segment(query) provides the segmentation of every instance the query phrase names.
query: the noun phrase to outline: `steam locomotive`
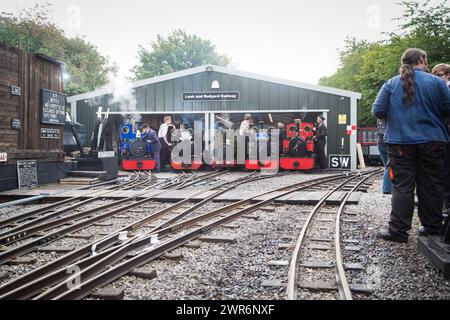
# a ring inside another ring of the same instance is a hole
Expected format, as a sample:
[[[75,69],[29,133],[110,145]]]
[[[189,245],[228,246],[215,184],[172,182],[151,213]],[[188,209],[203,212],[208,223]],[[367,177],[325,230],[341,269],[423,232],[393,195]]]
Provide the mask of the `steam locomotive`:
[[[275,170],[279,168],[286,170],[297,170],[308,171],[313,169],[315,164],[314,131],[314,124],[295,119],[294,123],[287,124],[285,136],[281,136],[279,158],[273,159],[259,159],[260,154],[270,155],[272,138],[271,133],[272,127],[265,125],[263,121],[249,129],[255,134],[256,141],[246,142],[246,155],[244,168],[249,171],[258,170]],[[153,170],[156,165],[152,152],[151,145],[140,139],[140,134],[134,123],[127,123],[120,126],[120,156],[123,170]],[[187,129],[184,125],[182,130],[171,128],[168,133],[168,137],[175,136],[172,149],[181,143],[187,144],[183,148],[191,148],[191,159],[185,163],[177,159],[171,159],[171,167],[177,171],[186,170],[195,171],[200,169],[203,165],[202,156],[195,154],[192,139],[194,133],[192,129]],[[231,150],[233,144],[226,140],[222,144],[224,160],[216,159],[212,164],[213,168],[217,169],[238,167],[236,157],[232,160],[226,158],[225,154],[236,154],[237,140],[234,141],[234,150]],[[248,155],[253,154],[253,159]]]
[[[191,128],[187,128],[187,124],[181,124],[180,129],[170,130],[168,135],[171,136],[173,135],[176,142],[173,142],[173,148],[180,144],[185,144],[185,148],[190,148],[191,154],[190,161],[184,162],[179,160],[171,159],[171,166],[173,170],[180,171],[182,170],[193,171],[199,170],[203,164],[201,155],[196,155],[195,153],[193,140],[194,132]],[[178,156],[182,157],[183,153],[183,149]]]
[[[295,120],[295,123],[288,124],[286,130],[286,138],[282,142],[282,151],[280,155],[280,168],[287,170],[309,170],[313,169],[315,161],[314,149],[314,124],[306,122],[301,122],[301,120]]]
[[[127,171],[144,170],[154,170],[156,163],[153,157],[151,145],[140,139],[140,132],[136,129],[136,125],[132,123],[122,124],[120,128],[120,156],[122,168]]]
[[[269,155],[271,154],[271,146],[272,138],[270,134],[272,127],[264,128],[264,122],[259,122],[259,127],[254,127],[250,128],[250,132],[252,130],[256,137],[256,141],[248,143],[248,154],[252,154],[257,155],[257,159],[252,159],[247,155],[245,163],[245,168],[248,170],[276,170],[278,166],[279,159],[259,159],[260,154]],[[268,156],[265,158],[269,158]]]

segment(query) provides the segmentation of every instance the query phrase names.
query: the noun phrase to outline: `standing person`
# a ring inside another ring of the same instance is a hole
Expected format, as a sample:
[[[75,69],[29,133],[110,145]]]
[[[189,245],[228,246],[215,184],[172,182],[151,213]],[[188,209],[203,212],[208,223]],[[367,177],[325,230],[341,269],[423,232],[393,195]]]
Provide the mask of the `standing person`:
[[[394,185],[392,199],[392,208],[388,229],[381,229],[378,233],[377,237],[385,240],[404,243],[408,241],[408,232],[411,228],[414,209],[414,190],[417,184],[418,212],[423,228],[419,229],[419,235],[426,235],[439,234],[442,226],[443,184],[444,160],[448,138],[448,133],[443,121],[442,114],[450,114],[450,93],[444,81],[428,73],[427,53],[422,50],[418,49],[407,49],[401,59],[400,75],[388,80],[381,89],[373,106],[373,114],[380,119],[387,118],[385,141],[388,145],[388,154],[390,161],[389,173]]]
[[[151,128],[150,128],[148,124],[144,124],[142,127],[142,132],[141,139],[152,145],[152,149],[153,157],[156,163],[155,172],[159,174],[161,167],[160,155],[161,149],[161,143],[156,132]]]
[[[327,132],[327,128],[324,122],[326,118],[322,115],[317,116],[317,127],[313,129],[315,133],[314,141],[316,142],[316,159],[319,171],[323,171],[328,168],[327,159],[325,152]]]
[[[279,154],[280,156],[283,155],[284,152],[283,147],[283,143],[286,139],[287,135],[286,134],[286,130],[285,126],[282,122],[278,122],[277,124],[277,128],[279,131]]]
[[[170,155],[172,143],[168,140],[169,126],[172,126],[172,120],[170,116],[165,116],[164,118],[164,122],[160,127],[158,133],[158,137],[160,141],[161,145],[161,167],[163,170],[168,162],[170,166]]]
[[[246,134],[250,128],[250,126],[252,118],[251,114],[245,114],[244,119],[241,123],[239,131],[240,136],[242,136],[246,135]]]
[[[392,194],[392,183],[389,177],[388,162],[388,156],[387,145],[384,140],[384,137],[386,128],[386,124],[385,119],[378,119],[377,121],[378,133],[378,147],[383,164],[385,168],[383,180],[382,190],[383,194]]]
[[[445,165],[445,172],[444,177],[445,175],[444,192],[444,214],[450,214],[450,142],[447,145],[447,151]],[[432,73],[437,76],[444,80],[449,88],[450,89],[450,64],[439,64],[433,68]],[[450,135],[450,115],[445,118],[445,123],[447,127],[448,132]]]

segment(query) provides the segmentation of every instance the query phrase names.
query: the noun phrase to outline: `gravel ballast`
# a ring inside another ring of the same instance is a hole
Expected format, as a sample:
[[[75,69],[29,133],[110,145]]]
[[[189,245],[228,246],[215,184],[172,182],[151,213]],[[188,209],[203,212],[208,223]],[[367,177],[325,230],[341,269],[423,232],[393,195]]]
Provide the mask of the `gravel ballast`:
[[[184,247],[174,250],[171,254],[181,254],[184,259],[177,261],[159,259],[144,265],[157,271],[157,277],[151,281],[127,275],[106,286],[106,288],[125,288],[125,299],[191,299],[195,300],[214,299],[254,299],[259,300],[286,299],[286,288],[282,286],[270,288],[263,287],[263,282],[268,280],[279,281],[283,284],[287,283],[288,266],[269,266],[270,261],[290,261],[293,248],[306,218],[313,206],[279,205],[272,204],[251,214],[259,219],[241,218],[228,224],[240,226],[237,228],[221,228],[211,231],[208,236],[236,237],[236,243],[202,243],[199,249]],[[367,193],[363,193],[358,205],[347,205],[345,212],[358,214],[344,214],[343,219],[356,220],[348,223],[342,222],[342,239],[350,239],[354,243],[346,245],[360,247],[360,252],[343,250],[344,263],[361,263],[363,270],[347,271],[349,282],[364,284],[371,288],[371,295],[354,294],[354,299],[450,299],[450,285],[417,249],[417,229],[420,225],[416,212],[408,244],[397,244],[376,239],[377,230],[388,225],[391,197],[381,194],[381,179],[377,177]],[[254,191],[263,192],[320,176],[316,175],[293,174],[241,185],[229,193]],[[112,232],[120,227],[170,205],[150,202],[143,212],[133,212],[131,220],[120,217],[109,218],[104,222],[111,222],[113,226],[93,226],[78,233],[93,234],[92,241],[101,237],[101,233]],[[45,262],[53,260],[61,254],[49,253],[32,253],[26,256],[38,259],[37,264],[30,266],[2,266],[0,270],[10,272],[12,278],[35,268]],[[301,292],[299,299],[339,299],[339,294],[320,292]],[[64,237],[51,245],[62,246],[74,245],[78,247],[89,241]],[[220,208],[227,204],[212,202],[186,218],[191,218],[211,210]],[[316,269],[306,269],[311,275],[311,279],[329,281],[329,273]],[[249,173],[235,173],[216,177],[216,182],[232,180]],[[319,232],[311,237],[332,237],[325,231]],[[20,208],[15,214],[32,209],[32,204]],[[188,189],[208,189],[206,185],[192,186]],[[320,214],[318,218],[333,218],[333,214]],[[156,225],[165,219],[160,219],[151,224]],[[329,260],[329,256],[323,255],[324,260]],[[286,244],[289,248],[279,248]]]

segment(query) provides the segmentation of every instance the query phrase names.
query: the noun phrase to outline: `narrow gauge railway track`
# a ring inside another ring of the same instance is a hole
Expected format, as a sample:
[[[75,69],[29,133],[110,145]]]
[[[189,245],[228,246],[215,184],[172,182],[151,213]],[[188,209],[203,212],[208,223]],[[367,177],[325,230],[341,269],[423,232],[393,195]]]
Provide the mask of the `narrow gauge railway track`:
[[[297,300],[299,287],[303,290],[310,291],[327,291],[331,290],[338,291],[340,298],[344,300],[352,300],[352,296],[351,287],[347,280],[342,254],[341,237],[341,222],[345,207],[351,195],[356,191],[370,178],[380,173],[380,170],[374,170],[361,177],[355,176],[348,179],[327,193],[310,212],[302,229],[299,236],[294,249],[289,267],[287,287],[287,300]],[[326,202],[332,195],[346,187],[359,178],[344,196],[340,202],[340,208],[330,207],[330,211],[324,211],[327,207]],[[316,272],[312,275],[323,277],[321,272],[325,272],[331,281],[327,282],[319,280],[301,282],[300,279],[303,276],[310,279],[312,274],[300,271],[313,268]],[[315,246],[314,243],[321,242],[329,242],[330,240],[333,244],[333,248],[325,246]],[[319,222],[334,223],[334,226],[325,227],[321,226]],[[327,216],[327,219],[316,219],[321,213]],[[315,256],[314,261],[304,258],[309,256]],[[329,217],[330,213],[334,215],[334,219]],[[311,247],[306,247],[307,243]]]
[[[6,219],[0,220],[0,227],[4,227],[10,225],[19,223],[26,220],[35,219],[41,215],[57,209],[58,208],[69,205],[72,202],[76,202],[58,213],[62,214],[69,211],[96,200],[101,196],[109,193],[118,189],[128,190],[126,188],[135,186],[139,185],[141,178],[140,174],[135,173],[135,176],[129,181],[125,183],[112,186],[100,191],[94,191],[93,194],[95,197],[84,200],[84,196],[80,196],[72,197],[53,203],[46,205],[43,207],[29,211],[25,213],[11,217]],[[96,187],[100,186],[96,184],[89,187]],[[103,186],[103,183],[99,184]]]
[[[17,215],[1,220],[0,221],[0,228],[4,228],[10,226],[14,226],[6,232],[1,232],[0,237],[18,230],[23,229],[27,226],[25,222],[22,226],[18,224],[29,220],[35,220],[34,225],[38,221],[37,219],[47,213],[53,212],[55,214],[48,216],[49,218],[60,215],[95,201],[108,194],[119,189],[122,190],[130,190],[137,187],[143,190],[157,189],[167,189],[184,183],[185,179],[186,173],[182,173],[172,179],[153,182],[151,175],[147,172],[142,173],[134,172],[134,177],[129,181],[125,183],[116,185],[109,187],[104,190],[95,190],[91,195],[92,197],[87,199],[83,196],[70,197],[70,198],[46,205],[40,208],[32,210],[22,214]],[[198,176],[194,174],[195,180],[188,185],[193,185],[205,180],[226,173],[224,172],[214,172]],[[81,189],[88,189],[107,184],[111,184],[115,182],[104,182]],[[18,226],[20,228],[13,229]]]
[[[101,222],[115,215],[120,214],[127,210],[136,208],[152,200],[153,197],[164,192],[165,188],[151,197],[134,202],[137,197],[143,196],[149,191],[144,191],[131,197],[120,199],[104,205],[79,212],[62,216],[61,215],[73,209],[72,207],[53,212],[26,223],[20,225],[0,234],[0,244],[5,245],[25,240],[42,232],[54,229],[65,225],[71,223],[70,225],[61,229],[36,238],[0,253],[0,265],[5,263],[16,257],[29,253],[39,246],[41,246],[62,238],[66,235],[84,229]],[[209,178],[213,174],[217,175],[217,172],[199,176],[196,181],[199,182]],[[177,183],[170,185],[175,186],[186,181],[178,176],[172,179]],[[169,185],[164,183],[163,187]],[[131,201],[133,203],[126,204]],[[102,211],[106,212],[98,214]],[[48,221],[52,218],[56,219]]]
[[[32,276],[23,278],[19,277],[17,281],[13,281],[0,288],[0,294],[10,291],[10,287],[15,285],[18,282],[22,284],[32,280],[33,279],[38,276],[49,272],[62,265],[75,261],[92,253],[92,247],[95,246],[99,252],[119,242],[119,237],[122,232],[130,232],[138,229],[156,220],[160,217],[181,207],[197,196],[205,191],[203,190],[186,199],[181,201],[169,207],[152,214],[147,217],[118,230],[110,235],[83,247],[53,262],[35,270],[29,275]],[[211,201],[215,197],[245,182],[252,178],[253,174],[245,176],[222,184],[214,187],[210,190],[218,190],[214,194],[193,207],[183,211],[179,216],[178,219]],[[136,208],[140,204],[150,200],[144,199],[133,204],[132,208]],[[32,243],[30,243],[28,248],[21,248],[27,251],[21,250],[23,255],[25,252],[30,252]],[[50,242],[57,240],[49,238]],[[34,243],[35,247],[41,244]],[[268,177],[261,177],[258,179],[263,179]]]
[[[74,251],[49,263],[11,281],[0,287],[0,299],[24,299],[29,298],[36,294],[36,289],[41,290],[57,282],[68,277],[66,266],[76,262],[76,266],[87,266],[96,261],[105,255],[116,250],[121,245],[120,236],[122,232],[129,232],[134,231],[181,207],[190,201],[199,194],[206,191],[201,191],[167,208],[161,210],[145,218],[119,230],[108,236]],[[216,197],[244,183],[253,182],[274,177],[275,176],[259,176],[255,177],[253,173],[246,176],[220,184],[210,190],[216,190],[216,192],[204,200],[190,208],[178,213],[168,221],[154,229],[160,229],[171,223],[176,222],[212,200]],[[97,255],[89,258],[95,246]]]
[[[262,193],[249,199],[243,200],[230,205],[169,226],[161,225],[155,228],[145,235],[136,237],[126,244],[119,246],[104,253],[98,258],[88,258],[75,264],[82,269],[81,273],[69,278],[35,298],[40,299],[79,299],[88,295],[94,288],[103,286],[126,274],[131,270],[155,259],[167,252],[175,249],[194,239],[246,214],[253,212],[279,198],[287,195],[295,191],[304,190],[313,186],[343,179],[341,175],[304,181],[293,185]],[[79,278],[83,281],[78,290],[68,290],[66,284]],[[164,241],[157,245],[151,245],[151,241],[156,235]],[[200,221],[206,225],[196,228]],[[128,257],[130,252],[135,253],[132,258]],[[67,269],[60,269],[60,273]],[[273,196],[273,192],[278,193]]]
[[[95,208],[72,214],[64,215],[82,206],[87,205],[95,201],[99,200],[111,191],[104,191],[97,194],[92,198],[86,199],[64,208],[44,214],[40,216],[36,216],[36,212],[30,212],[26,214],[27,218],[34,217],[31,221],[27,221],[0,233],[0,245],[7,245],[30,237],[40,232],[46,231],[65,224],[71,221],[75,221],[92,215],[100,210],[106,210],[123,204],[145,194],[146,190],[159,188],[165,190],[170,187],[176,187],[184,184],[185,181],[191,181],[193,178],[184,179],[185,175],[184,173],[166,182],[157,183],[143,189],[144,191],[132,197],[121,199]],[[190,183],[197,183],[225,173],[226,172],[213,172],[201,176],[193,175],[195,181]],[[149,183],[151,176],[146,174],[147,179],[134,181],[132,185],[139,184],[142,188]],[[95,223],[101,221],[101,217],[92,217],[92,222]],[[111,213],[106,213],[102,216],[106,219],[111,216]],[[82,225],[88,226],[90,222],[86,222]],[[25,220],[25,214],[20,216]],[[163,191],[154,195],[155,196],[163,192]],[[63,203],[68,203],[65,201],[64,199]],[[122,207],[119,209],[127,209]],[[45,213],[47,211],[41,211]],[[1,262],[1,253],[0,260]]]

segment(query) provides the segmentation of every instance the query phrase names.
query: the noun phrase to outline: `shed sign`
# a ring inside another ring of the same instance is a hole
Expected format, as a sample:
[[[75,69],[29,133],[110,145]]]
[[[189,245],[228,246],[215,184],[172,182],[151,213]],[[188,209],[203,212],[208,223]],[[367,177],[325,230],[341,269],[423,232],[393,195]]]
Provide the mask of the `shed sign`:
[[[330,155],[329,158],[329,165],[330,169],[334,169],[351,170],[351,155]]]
[[[13,118],[11,121],[11,128],[15,130],[20,130],[22,128],[22,124],[20,119],[16,118]]]
[[[36,187],[38,186],[37,171],[37,161],[35,160],[18,160],[17,163],[18,180],[19,188],[20,189]]]
[[[187,92],[183,93],[183,101],[239,101],[240,99],[240,92],[236,91],[232,91],[234,92]]]
[[[7,153],[0,153],[0,163],[5,162],[7,162]]]
[[[41,138],[44,139],[59,139],[60,137],[60,129],[53,129],[45,128],[41,128]]]
[[[21,96],[21,87],[16,86],[12,85],[11,85],[10,89],[10,93],[13,95],[17,96]]]
[[[67,98],[65,94],[59,93],[44,89],[41,89],[41,105],[42,107],[41,122],[46,124],[65,125],[65,111],[67,103]]]

